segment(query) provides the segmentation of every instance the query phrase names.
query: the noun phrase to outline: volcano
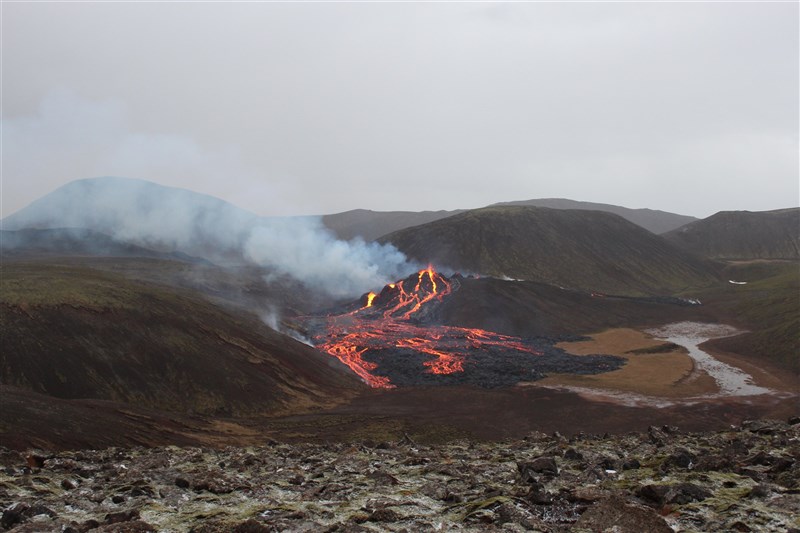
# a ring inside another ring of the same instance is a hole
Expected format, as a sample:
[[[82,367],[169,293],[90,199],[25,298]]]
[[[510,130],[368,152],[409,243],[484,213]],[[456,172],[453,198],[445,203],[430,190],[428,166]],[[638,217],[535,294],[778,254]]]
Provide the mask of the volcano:
[[[541,379],[548,373],[596,374],[617,369],[625,362],[622,358],[605,355],[573,356],[554,346],[557,339],[515,337],[481,329],[443,325],[438,317],[441,305],[459,289],[464,278],[457,273],[447,278],[430,266],[404,279],[387,285],[378,293],[366,293],[358,300],[325,314],[304,317],[299,320],[317,348],[346,364],[369,385],[376,388],[422,385],[475,385],[488,388],[513,385],[520,382]]]

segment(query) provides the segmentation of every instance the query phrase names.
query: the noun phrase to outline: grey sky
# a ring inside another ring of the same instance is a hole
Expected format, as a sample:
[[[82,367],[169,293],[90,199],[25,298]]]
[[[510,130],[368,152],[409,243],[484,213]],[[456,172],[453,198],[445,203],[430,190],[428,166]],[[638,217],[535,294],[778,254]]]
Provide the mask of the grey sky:
[[[261,214],[323,214],[361,207],[382,210],[454,209],[529,198],[562,197],[705,216],[726,209],[764,210],[798,205],[798,3],[609,3],[605,4],[347,3],[272,4],[260,3],[2,3],[3,216],[73,179],[103,175],[138,177],[217,196]]]

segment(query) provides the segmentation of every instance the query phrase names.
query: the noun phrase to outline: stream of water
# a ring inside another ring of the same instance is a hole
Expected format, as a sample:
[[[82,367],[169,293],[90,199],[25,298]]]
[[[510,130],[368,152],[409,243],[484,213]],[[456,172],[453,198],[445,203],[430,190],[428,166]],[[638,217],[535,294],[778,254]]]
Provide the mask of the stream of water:
[[[701,349],[699,345],[711,339],[725,337],[740,333],[736,328],[722,324],[712,324],[692,322],[679,322],[646,331],[650,335],[685,347],[699,368],[709,374],[716,382],[720,390],[710,397],[754,396],[772,393],[772,390],[753,384],[752,376],[740,369],[720,361]]]
[[[740,369],[720,361],[700,348],[699,345],[711,339],[727,337],[741,332],[729,325],[692,322],[678,322],[645,331],[656,338],[676,344],[686,348],[688,354],[694,361],[698,370],[704,371],[716,381],[719,392],[684,398],[668,398],[649,396],[633,392],[570,386],[558,386],[553,388],[572,391],[595,401],[608,401],[628,406],[638,406],[647,405],[655,407],[666,407],[679,404],[690,405],[713,399],[760,396],[768,394],[782,396],[779,392],[754,384],[751,375]]]

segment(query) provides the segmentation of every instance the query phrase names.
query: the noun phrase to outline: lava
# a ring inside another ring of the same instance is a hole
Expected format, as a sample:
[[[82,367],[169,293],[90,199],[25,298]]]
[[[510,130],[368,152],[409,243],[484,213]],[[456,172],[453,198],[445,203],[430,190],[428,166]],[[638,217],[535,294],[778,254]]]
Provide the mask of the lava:
[[[377,295],[375,293],[371,292],[369,292],[367,296],[367,302],[365,307],[371,307],[374,299]]]
[[[318,348],[335,357],[348,366],[370,386],[378,388],[395,388],[389,377],[377,373],[380,365],[368,359],[388,353],[393,360],[407,363],[396,358],[421,358],[424,373],[446,375],[464,372],[465,366],[471,355],[491,353],[512,353],[533,356],[542,355],[539,351],[525,343],[522,339],[488,331],[434,324],[436,306],[460,286],[459,277],[447,279],[429,266],[411,277],[387,285],[377,294],[371,292],[361,299],[362,306],[352,311],[320,317],[325,324],[313,338]]]

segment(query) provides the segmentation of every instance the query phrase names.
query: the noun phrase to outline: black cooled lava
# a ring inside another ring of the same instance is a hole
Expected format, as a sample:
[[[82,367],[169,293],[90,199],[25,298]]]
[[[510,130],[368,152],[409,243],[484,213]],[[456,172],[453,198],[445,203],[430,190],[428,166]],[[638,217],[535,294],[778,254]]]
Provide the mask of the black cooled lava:
[[[458,275],[447,278],[429,267],[403,280],[385,286],[379,294],[367,293],[359,301],[327,315],[304,317],[301,321],[317,347],[346,364],[372,387],[391,388],[398,386],[467,384],[488,387],[510,386],[520,382],[540,379],[549,373],[597,374],[617,369],[625,363],[623,358],[606,355],[575,356],[555,347],[553,339],[513,337],[479,329],[448,326],[437,323],[437,310],[441,302],[460,287],[462,278]]]

